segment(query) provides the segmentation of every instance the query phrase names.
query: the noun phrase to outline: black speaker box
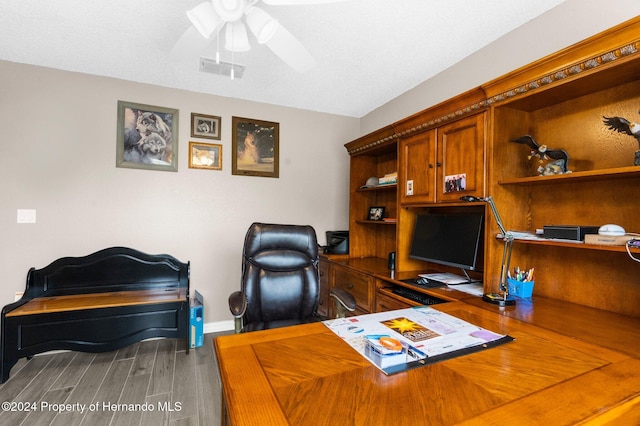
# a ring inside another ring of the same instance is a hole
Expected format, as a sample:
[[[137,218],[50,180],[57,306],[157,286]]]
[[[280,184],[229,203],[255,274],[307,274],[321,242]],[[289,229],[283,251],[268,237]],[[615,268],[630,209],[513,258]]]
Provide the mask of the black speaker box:
[[[543,237],[551,239],[566,239],[570,240],[583,241],[586,234],[597,234],[598,232],[599,226],[564,225],[545,225],[543,228]]]

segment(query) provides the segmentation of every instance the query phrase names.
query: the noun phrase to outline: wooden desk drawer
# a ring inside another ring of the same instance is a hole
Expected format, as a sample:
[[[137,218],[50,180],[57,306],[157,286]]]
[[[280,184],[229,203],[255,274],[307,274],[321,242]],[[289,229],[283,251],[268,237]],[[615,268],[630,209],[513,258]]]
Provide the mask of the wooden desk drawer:
[[[415,305],[412,305],[386,295],[386,294],[379,292],[376,296],[376,312],[381,312],[394,310],[408,308]]]
[[[358,307],[367,312],[371,312],[372,304],[372,298],[373,280],[370,276],[346,269],[338,267],[334,267],[334,272],[333,281],[334,287],[344,289],[349,292],[355,297]]]

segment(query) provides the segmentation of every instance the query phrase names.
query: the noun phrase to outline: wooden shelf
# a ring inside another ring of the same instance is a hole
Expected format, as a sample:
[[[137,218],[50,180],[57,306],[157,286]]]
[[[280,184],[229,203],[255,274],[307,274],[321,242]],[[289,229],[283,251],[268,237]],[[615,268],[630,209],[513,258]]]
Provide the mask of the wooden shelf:
[[[640,166],[631,166],[626,167],[574,172],[560,175],[542,176],[537,176],[508,179],[497,182],[501,185],[519,185],[540,184],[573,182],[586,181],[593,181],[609,179],[635,178],[640,176]]]
[[[375,187],[367,188],[361,188],[357,189],[357,192],[361,192],[382,191],[389,190],[391,189],[395,191],[397,187],[397,184],[383,184],[385,185],[380,185]]]
[[[513,240],[518,243],[549,246],[565,247],[570,248],[605,251],[627,253],[625,246],[616,246],[602,245],[586,244],[582,242],[575,242],[558,240],[548,239],[537,239],[533,240],[529,239],[519,239],[517,238]],[[630,248],[631,253],[635,253],[640,254],[640,249],[636,248]],[[501,240],[501,237],[495,237],[500,240]]]
[[[356,220],[356,223],[366,224],[381,225],[396,225],[396,222],[391,222],[380,220]]]

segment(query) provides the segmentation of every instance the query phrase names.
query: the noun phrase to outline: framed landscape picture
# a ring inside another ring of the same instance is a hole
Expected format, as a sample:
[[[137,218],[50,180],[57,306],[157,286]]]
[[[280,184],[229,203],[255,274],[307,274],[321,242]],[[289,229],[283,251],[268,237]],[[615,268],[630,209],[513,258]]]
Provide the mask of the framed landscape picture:
[[[232,174],[239,175],[270,177],[279,178],[279,123],[238,117],[232,117]]]
[[[163,107],[140,104],[122,101],[118,101],[116,149],[116,167],[169,171],[178,171],[178,110]]]

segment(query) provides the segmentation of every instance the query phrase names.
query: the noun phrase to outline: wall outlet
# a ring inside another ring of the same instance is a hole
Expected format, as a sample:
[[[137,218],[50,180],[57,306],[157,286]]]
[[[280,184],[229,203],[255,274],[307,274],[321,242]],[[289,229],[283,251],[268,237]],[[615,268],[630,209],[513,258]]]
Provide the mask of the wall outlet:
[[[413,190],[413,180],[407,180],[406,185],[406,195],[408,196],[413,195],[414,191]]]
[[[17,212],[17,223],[36,223],[36,210],[34,209],[18,209]]]

